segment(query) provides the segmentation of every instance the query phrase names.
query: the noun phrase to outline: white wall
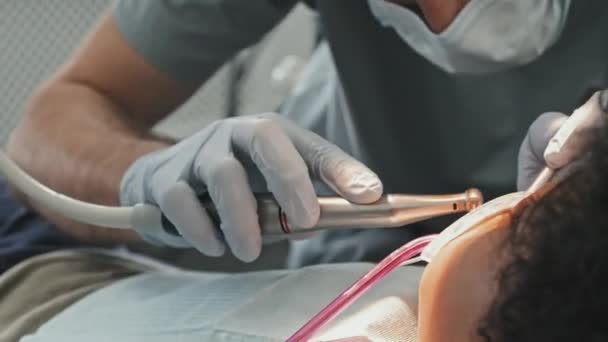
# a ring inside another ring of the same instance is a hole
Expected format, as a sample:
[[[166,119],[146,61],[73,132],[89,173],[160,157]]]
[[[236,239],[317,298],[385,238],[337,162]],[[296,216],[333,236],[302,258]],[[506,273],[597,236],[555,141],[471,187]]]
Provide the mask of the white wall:
[[[10,131],[16,123],[32,90],[39,82],[47,77],[71,52],[101,12],[110,4],[110,0],[0,0],[0,144],[4,143]],[[306,8],[298,7],[263,43],[264,47],[250,77],[245,80],[242,113],[252,113],[272,110],[280,103],[285,90],[272,87],[270,83],[271,69],[287,55],[308,56],[312,43],[312,15]],[[189,134],[224,114],[227,75],[226,68],[222,68],[215,76],[197,95],[171,118],[159,126],[159,130],[177,137]]]

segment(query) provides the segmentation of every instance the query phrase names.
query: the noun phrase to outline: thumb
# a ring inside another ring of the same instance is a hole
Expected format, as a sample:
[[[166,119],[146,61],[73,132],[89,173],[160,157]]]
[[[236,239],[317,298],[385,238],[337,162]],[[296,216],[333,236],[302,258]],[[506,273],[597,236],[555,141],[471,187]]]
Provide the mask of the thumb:
[[[551,168],[556,169],[562,168],[579,157],[587,148],[593,139],[591,139],[590,130],[603,126],[606,122],[605,105],[606,92],[600,92],[591,97],[584,105],[575,110],[569,118],[563,124],[557,133],[553,135],[544,152],[544,157],[547,163]]]
[[[532,123],[524,140],[520,148],[518,158],[518,168],[517,187],[519,191],[527,189],[546,165],[544,157],[544,152],[549,142],[555,134],[564,123],[568,117],[564,114],[556,112],[548,112],[541,115]]]

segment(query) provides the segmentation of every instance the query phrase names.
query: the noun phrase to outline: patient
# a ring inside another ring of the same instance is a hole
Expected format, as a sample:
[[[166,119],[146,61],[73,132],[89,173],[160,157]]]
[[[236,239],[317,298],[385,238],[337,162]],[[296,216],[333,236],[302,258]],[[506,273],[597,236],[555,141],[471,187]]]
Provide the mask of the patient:
[[[560,183],[540,200],[537,205],[527,208],[511,227],[502,253],[507,256],[508,262],[500,272],[498,292],[486,316],[480,324],[478,331],[485,341],[608,341],[608,319],[605,314],[608,303],[608,209],[608,129],[596,133],[595,141],[590,155],[576,172]]]
[[[588,133],[593,139],[590,152],[557,176],[555,181],[540,191],[536,200],[507,215],[502,215],[466,233],[442,249],[425,270],[421,280],[418,331],[421,341],[604,341],[608,340],[608,321],[604,315],[608,300],[605,289],[608,284],[608,158],[608,127]]]
[[[468,235],[469,242],[480,247],[463,254],[458,260],[450,260],[451,270],[441,273],[443,279],[432,279],[441,262],[431,263],[423,276],[422,267],[403,267],[363,297],[322,333],[322,340],[365,336],[372,340],[416,340],[417,328],[425,331],[420,337],[423,342],[448,341],[608,341],[608,321],[603,315],[608,304],[608,210],[608,127],[596,132],[590,152],[572,172],[553,187],[537,202],[527,207],[502,229],[499,223]],[[294,271],[273,271],[231,275],[212,273],[188,272],[122,251],[101,252],[71,250],[30,257],[10,269],[0,279],[0,341],[12,341],[24,336],[23,341],[202,341],[242,340],[265,341],[282,341],[334,297],[372,266],[368,264],[323,265]],[[435,281],[450,284],[442,294],[427,295],[433,291],[423,287]],[[435,312],[417,327],[418,306],[424,312]],[[422,274],[422,294],[418,303],[418,285]]]

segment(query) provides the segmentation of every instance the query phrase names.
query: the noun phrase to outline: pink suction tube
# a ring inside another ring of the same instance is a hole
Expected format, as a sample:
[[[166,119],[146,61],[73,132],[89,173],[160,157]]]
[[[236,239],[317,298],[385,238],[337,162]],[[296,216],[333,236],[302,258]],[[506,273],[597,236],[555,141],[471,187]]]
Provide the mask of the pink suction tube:
[[[404,245],[393,252],[374,267],[367,273],[337,297],[311,319],[288,339],[287,342],[300,342],[307,341],[318,331],[369,289],[376,284],[388,274],[411,259],[420,254],[425,247],[437,236],[435,235],[428,235],[416,239]]]

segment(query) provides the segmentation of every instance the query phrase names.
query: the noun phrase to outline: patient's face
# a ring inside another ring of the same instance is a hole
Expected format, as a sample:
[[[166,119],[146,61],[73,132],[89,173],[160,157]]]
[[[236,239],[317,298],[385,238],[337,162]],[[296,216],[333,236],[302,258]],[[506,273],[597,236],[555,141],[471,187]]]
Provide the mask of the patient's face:
[[[501,254],[503,241],[507,236],[508,230],[511,220],[511,214],[502,214],[485,222],[454,240],[444,247],[427,267],[421,280],[419,297],[418,332],[421,341],[426,342],[455,341],[479,341],[477,330],[480,321],[485,315],[495,296],[497,283],[496,278],[498,272],[502,267],[504,258]]]
[[[418,332],[421,342],[458,341],[483,341],[485,337],[498,341],[556,341],[558,336],[560,341],[579,340],[579,336],[608,336],[603,308],[608,304],[603,285],[608,283],[608,251],[608,213],[605,209],[608,202],[608,185],[604,170],[608,170],[608,129],[601,139],[603,149],[591,155],[593,159],[586,158],[559,171],[550,183],[513,206],[508,204],[446,245],[436,254],[423,273],[419,289]],[[587,303],[606,303],[599,306],[601,314]],[[489,202],[487,208],[496,208]],[[553,322],[559,322],[557,328]]]
[[[576,162],[558,171],[551,183],[511,210],[507,208],[501,213],[477,225],[442,248],[427,267],[421,279],[419,291],[418,331],[421,342],[458,341],[480,341],[484,338],[493,341],[608,341],[608,331],[606,319],[608,271],[608,177],[608,126],[597,130],[586,132],[591,137],[589,151]]]

